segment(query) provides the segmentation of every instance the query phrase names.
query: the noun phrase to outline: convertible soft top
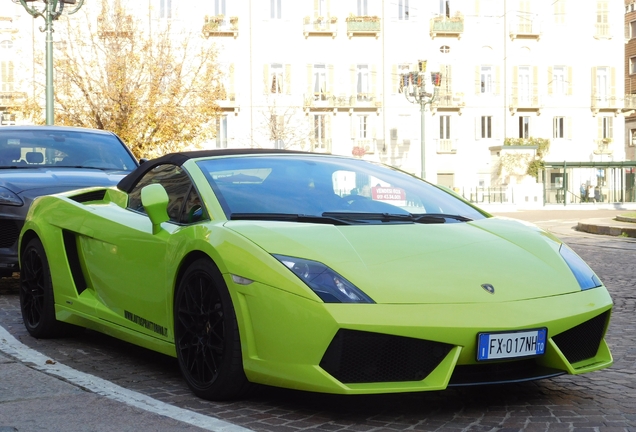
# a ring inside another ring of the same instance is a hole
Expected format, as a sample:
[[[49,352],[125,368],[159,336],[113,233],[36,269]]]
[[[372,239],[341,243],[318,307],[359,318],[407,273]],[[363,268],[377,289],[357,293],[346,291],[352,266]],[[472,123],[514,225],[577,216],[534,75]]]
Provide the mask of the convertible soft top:
[[[165,164],[180,166],[188,160],[197,158],[240,155],[267,154],[312,154],[307,152],[277,149],[249,148],[236,148],[232,149],[219,149],[211,150],[189,151],[172,153],[144,162],[140,166],[125,177],[118,183],[117,187],[121,190],[128,193],[134,188],[137,183],[147,172],[160,165]]]

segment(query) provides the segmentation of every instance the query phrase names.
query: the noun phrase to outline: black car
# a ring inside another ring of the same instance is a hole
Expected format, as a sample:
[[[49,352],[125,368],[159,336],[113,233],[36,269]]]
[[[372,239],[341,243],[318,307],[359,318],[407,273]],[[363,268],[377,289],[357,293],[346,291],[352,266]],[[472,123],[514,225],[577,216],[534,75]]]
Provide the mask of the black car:
[[[85,187],[115,185],[128,173],[139,165],[132,153],[117,135],[107,131],[72,127],[50,126],[9,126],[0,128],[0,276],[7,276],[18,270],[18,238],[31,202],[37,197]]]

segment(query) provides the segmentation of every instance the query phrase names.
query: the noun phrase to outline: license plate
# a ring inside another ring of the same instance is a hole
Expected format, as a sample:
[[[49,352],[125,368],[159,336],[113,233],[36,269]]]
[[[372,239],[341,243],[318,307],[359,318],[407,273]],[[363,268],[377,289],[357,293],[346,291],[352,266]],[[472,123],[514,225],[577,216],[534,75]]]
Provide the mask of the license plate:
[[[514,358],[541,355],[545,353],[547,331],[546,327],[541,329],[517,331],[512,332],[478,333],[478,349],[477,360],[481,361],[486,360],[490,360]]]

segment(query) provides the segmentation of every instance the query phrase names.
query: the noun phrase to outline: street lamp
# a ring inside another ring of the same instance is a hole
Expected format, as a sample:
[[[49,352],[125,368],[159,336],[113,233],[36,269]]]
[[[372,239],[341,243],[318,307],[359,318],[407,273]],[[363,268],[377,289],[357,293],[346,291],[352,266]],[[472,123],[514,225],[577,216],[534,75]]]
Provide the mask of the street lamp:
[[[76,13],[82,6],[85,0],[38,0],[44,3],[43,7],[39,11],[34,4],[37,0],[12,0],[16,3],[20,3],[33,18],[42,17],[45,21],[45,27],[39,30],[46,33],[46,125],[54,125],[54,100],[53,77],[53,52],[52,39],[53,27],[52,22],[60,17],[65,10],[65,5],[75,5],[73,9],[68,12],[69,15]],[[31,2],[32,6],[27,5]]]
[[[426,68],[426,61],[418,61],[418,71],[408,73],[402,76],[405,97],[409,102],[419,104],[421,113],[421,135],[420,139],[421,145],[421,178],[426,180],[425,155],[425,111],[426,105],[432,104],[436,99],[438,94],[441,81],[441,72],[431,72],[430,75],[433,88],[433,93],[427,92],[425,76]]]

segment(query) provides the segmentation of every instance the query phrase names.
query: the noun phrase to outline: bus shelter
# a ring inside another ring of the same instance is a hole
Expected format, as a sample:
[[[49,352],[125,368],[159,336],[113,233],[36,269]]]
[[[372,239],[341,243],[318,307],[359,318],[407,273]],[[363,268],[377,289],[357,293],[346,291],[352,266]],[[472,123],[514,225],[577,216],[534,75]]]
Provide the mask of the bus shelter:
[[[636,188],[635,183],[636,161],[608,162],[546,162],[542,171],[540,181],[543,185],[544,204],[564,204],[562,205],[585,203],[613,203],[636,202]]]

